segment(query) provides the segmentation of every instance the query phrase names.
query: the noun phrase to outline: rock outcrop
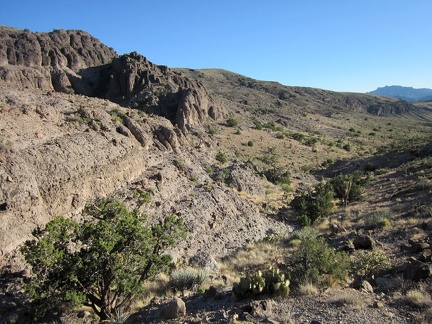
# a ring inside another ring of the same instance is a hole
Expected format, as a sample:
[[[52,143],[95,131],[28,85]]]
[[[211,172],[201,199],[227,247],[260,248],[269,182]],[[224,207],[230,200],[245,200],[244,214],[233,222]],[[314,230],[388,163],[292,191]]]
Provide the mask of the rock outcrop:
[[[200,127],[207,118],[220,119],[226,116],[224,109],[215,103],[202,84],[184,77],[165,66],[158,66],[150,62],[143,56],[135,52],[126,55],[118,56],[113,49],[108,47],[84,31],[74,30],[57,30],[47,33],[35,33],[8,28],[0,27],[0,78],[17,86],[106,98],[119,104],[166,117],[185,133],[193,127]]]
[[[0,80],[0,218],[0,253],[3,265],[11,261],[7,258],[28,238],[35,227],[44,225],[56,215],[63,215],[78,219],[85,204],[91,200],[113,194],[123,198],[131,208],[137,207],[137,193],[149,190],[152,194],[152,203],[139,207],[152,218],[175,213],[184,218],[189,231],[188,239],[178,245],[177,250],[172,252],[177,259],[195,256],[200,249],[219,256],[225,255],[249,242],[264,238],[269,231],[288,232],[290,227],[262,216],[254,204],[222,184],[214,182],[204,166],[216,163],[213,140],[204,132],[186,135],[166,118],[146,115],[134,109],[124,108],[107,100],[69,94],[48,92],[36,89],[19,89]],[[236,186],[246,188],[259,182],[253,172],[236,177]],[[204,142],[208,145],[197,146]]]

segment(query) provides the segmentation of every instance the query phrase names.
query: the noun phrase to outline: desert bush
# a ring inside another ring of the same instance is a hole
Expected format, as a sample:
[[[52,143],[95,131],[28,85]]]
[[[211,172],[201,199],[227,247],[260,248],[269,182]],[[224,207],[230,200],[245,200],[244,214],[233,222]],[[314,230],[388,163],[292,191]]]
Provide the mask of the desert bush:
[[[407,301],[413,305],[420,308],[423,308],[432,306],[432,300],[430,295],[423,289],[412,289],[408,291],[407,290],[406,297]]]
[[[373,275],[377,275],[383,272],[388,271],[391,267],[390,259],[386,255],[384,251],[378,250],[373,251],[368,251],[361,254],[352,261],[352,272],[357,276],[363,279],[370,279]]]
[[[348,206],[348,202],[355,201],[360,199],[363,191],[363,186],[368,183],[368,178],[363,176],[361,172],[355,172],[355,173],[344,175],[340,175],[330,180],[330,184],[331,184],[335,192],[335,196],[341,200],[344,207]]]
[[[145,226],[147,217],[136,210],[129,212],[124,204],[115,199],[108,198],[87,206],[85,210],[86,220],[82,223],[59,216],[50,221],[43,229],[37,227],[32,233],[35,239],[26,241],[21,250],[27,263],[31,264],[34,275],[26,284],[26,289],[33,301],[38,316],[43,316],[45,312],[62,303],[71,307],[82,305],[90,306],[102,321],[115,316],[117,310],[127,310],[134,296],[142,292],[144,282],[153,279],[159,273],[167,270],[172,258],[164,252],[186,235],[182,219],[170,216],[150,227]]]
[[[176,270],[172,273],[170,277],[169,286],[173,289],[183,292],[186,290],[196,290],[202,286],[208,279],[208,275],[206,271],[189,268],[185,268]]]
[[[367,229],[381,229],[390,225],[391,223],[391,212],[386,210],[381,210],[383,211],[377,211],[365,217],[363,221],[364,221],[364,227]]]
[[[253,141],[248,141],[247,144],[247,146],[252,147],[253,147],[254,144]]]
[[[301,229],[292,234],[292,239],[298,239],[302,241],[309,239],[317,239],[322,234],[317,229],[310,227],[305,227]]]
[[[344,280],[348,272],[350,265],[350,260],[348,255],[344,252],[340,252],[328,246],[328,245],[323,238],[315,238],[312,236],[306,236],[301,242],[296,251],[294,251],[291,257],[293,271],[291,273],[293,283],[299,286],[304,282],[308,282],[315,285],[325,287],[332,281]]]
[[[297,212],[297,220],[301,226],[309,226],[315,222],[318,219],[328,216],[333,206],[333,198],[334,194],[333,187],[328,183],[321,183],[317,185],[310,191],[302,191],[296,195],[290,204]]]
[[[152,193],[149,191],[148,190],[144,191],[135,190],[134,193],[134,194],[138,199],[137,203],[138,207],[140,207],[145,204],[149,204],[151,201],[152,197]]]
[[[238,122],[235,118],[231,117],[229,118],[228,118],[226,122],[229,127],[236,127],[238,126]]]
[[[224,164],[228,161],[226,153],[225,153],[221,151],[219,151],[216,156],[216,160],[222,164]]]
[[[214,128],[210,127],[207,131],[208,134],[211,135],[215,135],[217,132],[218,131]]]
[[[317,286],[316,287],[313,283],[307,282],[303,282],[305,283],[302,283],[298,286],[297,293],[302,296],[315,296],[319,294],[319,290]]]
[[[351,146],[348,142],[348,144],[344,144],[342,147],[342,149],[343,149],[348,152],[352,151],[351,150]]]
[[[0,136],[0,152],[4,152],[8,151],[10,147],[10,143],[8,139],[6,137],[2,136]]]

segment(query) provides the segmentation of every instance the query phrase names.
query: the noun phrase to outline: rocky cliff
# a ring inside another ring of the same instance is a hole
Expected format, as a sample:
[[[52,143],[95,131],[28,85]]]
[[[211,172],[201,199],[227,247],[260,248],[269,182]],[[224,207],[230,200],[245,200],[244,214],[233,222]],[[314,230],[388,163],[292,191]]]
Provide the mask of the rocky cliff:
[[[186,78],[164,66],[158,66],[150,62],[143,56],[135,52],[126,55],[118,56],[113,49],[108,47],[84,31],[74,30],[57,30],[47,33],[34,33],[0,26],[0,79],[17,86],[68,93],[73,93],[109,99],[120,104],[163,116],[167,118],[184,132],[201,125],[208,118],[219,119],[226,116],[224,109],[215,103],[201,83]]]
[[[154,219],[173,212],[183,217],[189,230],[189,239],[179,245],[176,255],[190,257],[202,250],[213,254],[224,255],[248,242],[262,238],[271,232],[285,232],[291,230],[285,224],[263,216],[255,204],[238,193],[236,189],[258,187],[251,190],[251,194],[264,194],[258,177],[248,169],[236,173],[235,190],[211,177],[208,168],[216,163],[217,141],[200,130],[207,121],[223,118],[227,115],[207,92],[206,88],[199,82],[188,79],[166,67],[156,66],[137,53],[120,56],[83,31],[54,31],[50,33],[34,33],[2,28],[0,34],[0,215],[0,245],[1,265],[11,264],[14,253],[35,227],[42,226],[55,216],[61,214],[78,219],[85,204],[91,200],[113,194],[120,197],[132,208],[137,207]],[[151,193],[151,203],[142,205],[139,200],[143,192]]]

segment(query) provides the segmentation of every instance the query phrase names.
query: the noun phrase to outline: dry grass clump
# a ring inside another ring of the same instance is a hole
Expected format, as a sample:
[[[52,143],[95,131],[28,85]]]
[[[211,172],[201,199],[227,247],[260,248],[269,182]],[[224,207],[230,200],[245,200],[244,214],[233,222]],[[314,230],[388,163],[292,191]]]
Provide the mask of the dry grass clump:
[[[208,273],[200,269],[186,268],[183,268],[176,270],[172,273],[170,277],[169,284],[170,289],[175,289],[178,291],[185,292],[183,291],[187,290],[195,291],[202,287],[203,284],[207,282],[209,278]]]
[[[412,305],[417,307],[422,308],[432,307],[432,300],[430,295],[425,290],[420,287],[419,289],[412,289],[407,291],[406,296],[407,301],[412,304]]]
[[[299,285],[297,293],[301,296],[315,296],[319,294],[319,290],[313,283],[309,282],[305,282],[305,283]]]
[[[271,265],[281,256],[281,250],[278,244],[274,243],[262,242],[258,242],[260,243],[246,245],[247,246],[228,258],[224,259],[223,262],[226,268],[229,268],[239,272],[255,269],[259,267]]]

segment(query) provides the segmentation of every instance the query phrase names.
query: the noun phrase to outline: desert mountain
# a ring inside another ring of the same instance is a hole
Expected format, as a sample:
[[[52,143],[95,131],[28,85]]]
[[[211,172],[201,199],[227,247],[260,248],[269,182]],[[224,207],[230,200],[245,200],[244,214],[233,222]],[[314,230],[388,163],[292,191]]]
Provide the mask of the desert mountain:
[[[373,185],[381,199],[373,200],[373,194],[366,195],[365,202],[351,211],[338,209],[336,219],[356,217],[367,210],[391,207],[400,215],[412,204],[426,205],[430,176],[427,159],[430,155],[432,113],[399,99],[366,94],[333,92],[256,80],[221,69],[176,69],[153,64],[139,53],[120,55],[84,31],[57,30],[47,33],[35,33],[0,26],[0,219],[0,265],[10,273],[18,273],[25,268],[17,249],[28,238],[35,227],[44,225],[56,215],[64,215],[79,220],[85,203],[114,194],[128,205],[148,214],[150,223],[171,213],[184,218],[189,235],[173,252],[177,266],[191,264],[196,257],[214,266],[214,258],[228,257],[252,243],[289,234],[298,226],[289,204],[295,190],[308,188],[326,178],[356,170],[381,169]],[[411,195],[419,176],[425,177],[421,195]],[[337,240],[350,239],[365,229],[357,228]],[[287,183],[278,182],[283,177]],[[403,181],[395,181],[404,175]]]
[[[410,87],[406,87],[393,85],[394,86],[390,86],[380,87],[373,91],[369,92],[369,94],[373,94],[391,97],[398,98],[404,100],[408,102],[419,101],[428,101],[432,100],[432,89],[422,88],[423,89],[418,89]]]

